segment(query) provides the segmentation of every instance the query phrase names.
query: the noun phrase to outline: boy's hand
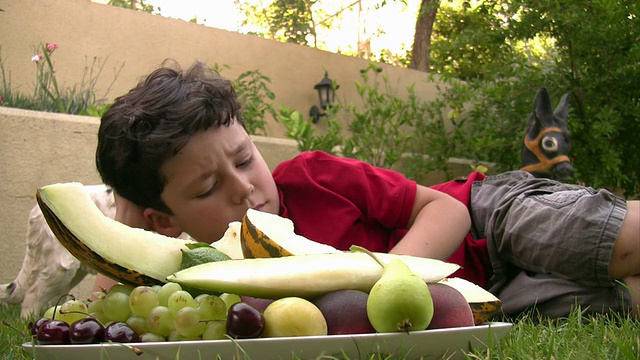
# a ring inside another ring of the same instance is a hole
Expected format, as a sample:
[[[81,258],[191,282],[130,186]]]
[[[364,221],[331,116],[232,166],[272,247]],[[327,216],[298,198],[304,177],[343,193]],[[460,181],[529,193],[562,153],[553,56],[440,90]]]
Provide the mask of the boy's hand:
[[[114,190],[114,196],[116,208],[115,220],[120,222],[131,227],[137,228],[141,228],[147,230],[152,230],[151,224],[147,221],[143,215],[143,209],[123,197],[119,196]]]

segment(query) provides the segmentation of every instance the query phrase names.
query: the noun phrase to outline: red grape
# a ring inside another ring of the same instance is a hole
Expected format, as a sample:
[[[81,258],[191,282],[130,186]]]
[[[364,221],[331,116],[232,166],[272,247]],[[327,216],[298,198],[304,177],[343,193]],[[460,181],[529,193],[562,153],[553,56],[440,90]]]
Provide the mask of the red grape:
[[[263,315],[258,310],[247,304],[242,302],[239,302],[232,305],[229,309],[227,316],[226,330],[228,335],[234,338],[256,338],[260,336],[264,328],[265,323]]]

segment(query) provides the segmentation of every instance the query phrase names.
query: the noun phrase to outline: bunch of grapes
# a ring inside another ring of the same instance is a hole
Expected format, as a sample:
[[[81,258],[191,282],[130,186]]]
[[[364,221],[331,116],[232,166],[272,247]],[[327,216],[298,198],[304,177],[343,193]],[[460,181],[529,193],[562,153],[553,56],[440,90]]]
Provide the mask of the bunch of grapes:
[[[30,330],[38,344],[77,344],[98,343],[103,341],[126,342],[142,342],[228,339],[227,321],[228,309],[242,300],[238,295],[224,294],[219,296],[204,294],[194,297],[177,283],[167,283],[161,286],[131,286],[119,284],[104,292],[100,298],[87,303],[73,299],[48,309],[42,318],[30,325]]]

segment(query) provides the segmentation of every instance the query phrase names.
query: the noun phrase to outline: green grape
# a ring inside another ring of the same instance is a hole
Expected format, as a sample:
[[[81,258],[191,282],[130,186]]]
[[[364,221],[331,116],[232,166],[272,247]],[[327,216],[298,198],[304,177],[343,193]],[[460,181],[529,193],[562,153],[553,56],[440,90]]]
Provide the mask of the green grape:
[[[110,288],[107,293],[120,292],[121,292],[127,295],[129,295],[134,288],[133,286],[120,283],[118,283]]]
[[[89,316],[90,316],[96,319],[101,323],[106,326],[106,324],[110,322],[112,320],[110,320],[105,316],[103,312],[90,312]]]
[[[185,336],[181,335],[178,331],[174,329],[171,332],[167,337],[167,341],[172,342],[180,341],[184,341],[185,340]]]
[[[140,336],[139,341],[142,342],[164,342],[167,340],[164,336],[152,333],[145,333],[141,335]]]
[[[46,310],[43,316],[44,318],[53,319],[58,319],[59,315],[60,304],[55,306],[53,306]]]
[[[159,306],[158,295],[151,287],[147,286],[138,286],[131,291],[129,298],[129,306],[131,311],[134,315],[142,317],[146,317],[153,307]]]
[[[126,322],[134,331],[137,334],[143,334],[149,332],[149,330],[147,324],[147,319],[144,317],[137,316],[133,315],[128,318]]]
[[[167,306],[169,297],[173,292],[177,291],[182,290],[182,288],[179,284],[170,282],[164,284],[158,292],[158,298],[160,307],[161,306]]]
[[[125,322],[129,317],[131,313],[129,305],[129,295],[119,291],[117,292],[109,292],[103,300],[103,313],[109,320]]]
[[[150,332],[158,335],[167,336],[174,330],[173,325],[174,315],[170,312],[168,308],[164,306],[157,306],[151,310],[147,318],[147,326]]]
[[[59,313],[56,317],[57,320],[63,321],[70,325],[77,320],[87,317],[89,311],[88,310],[87,306],[84,302],[77,300],[68,300],[60,306]]]
[[[227,308],[227,310],[235,303],[241,302],[241,300],[240,296],[235,294],[224,293],[219,296],[225,303]]]
[[[157,293],[159,292],[159,290],[163,287],[160,285],[154,285],[150,287]]]
[[[197,307],[199,313],[202,320],[217,320],[226,319],[227,309],[225,302],[220,297],[213,295],[205,295],[204,297],[200,298]]]
[[[198,307],[201,301],[211,295],[204,293],[201,294],[197,295],[194,299],[196,302],[196,307]]]
[[[196,303],[191,294],[183,290],[179,290],[174,292],[169,296],[167,306],[171,312],[175,315],[181,309],[185,307],[189,307],[196,308]]]
[[[208,321],[206,324],[205,329],[201,337],[204,340],[220,340],[227,339],[226,334],[226,320],[218,320],[216,321]]]
[[[103,312],[103,298],[99,298],[88,303],[87,307],[89,313],[99,312]]]
[[[177,332],[181,335],[185,337],[190,338],[198,337],[205,331],[206,323],[202,321],[199,312],[196,308],[190,307],[184,307],[179,310],[175,316],[174,321],[174,327]]]

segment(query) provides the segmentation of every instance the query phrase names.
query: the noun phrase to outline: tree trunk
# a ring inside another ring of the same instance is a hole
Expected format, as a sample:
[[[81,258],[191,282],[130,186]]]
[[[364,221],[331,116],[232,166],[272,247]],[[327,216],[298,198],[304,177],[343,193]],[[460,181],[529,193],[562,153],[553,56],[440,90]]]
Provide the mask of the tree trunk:
[[[412,51],[412,56],[409,68],[427,72],[429,71],[430,57],[431,36],[436,16],[439,6],[439,0],[422,0],[420,7],[420,11],[416,23],[414,41]]]

